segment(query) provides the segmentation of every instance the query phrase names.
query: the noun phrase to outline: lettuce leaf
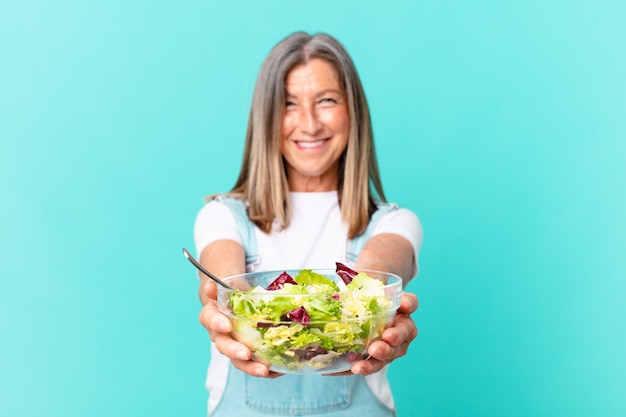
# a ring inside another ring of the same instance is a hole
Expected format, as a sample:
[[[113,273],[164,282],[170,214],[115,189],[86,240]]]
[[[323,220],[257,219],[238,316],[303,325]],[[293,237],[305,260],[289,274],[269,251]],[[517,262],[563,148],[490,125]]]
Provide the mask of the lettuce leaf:
[[[280,289],[287,283],[294,285],[296,285],[296,283],[290,275],[285,271],[277,277],[273,282],[268,285],[266,289],[270,291],[272,291]]]
[[[308,285],[317,290],[314,292],[338,292],[339,288],[333,281],[323,275],[316,273],[309,269],[305,269],[300,271],[298,275],[294,278],[298,285]]]
[[[339,277],[343,280],[345,284],[349,284],[352,280],[357,274],[357,272],[348,267],[342,263],[336,262],[336,272]]]
[[[311,322],[311,318],[303,306],[300,307],[291,311],[287,313],[286,317],[291,320],[295,322],[299,323],[305,326],[309,324]]]
[[[341,317],[341,303],[331,295],[327,294],[321,294],[318,296],[312,296],[306,297],[303,301],[303,307],[308,313],[312,322],[329,321],[339,320]]]

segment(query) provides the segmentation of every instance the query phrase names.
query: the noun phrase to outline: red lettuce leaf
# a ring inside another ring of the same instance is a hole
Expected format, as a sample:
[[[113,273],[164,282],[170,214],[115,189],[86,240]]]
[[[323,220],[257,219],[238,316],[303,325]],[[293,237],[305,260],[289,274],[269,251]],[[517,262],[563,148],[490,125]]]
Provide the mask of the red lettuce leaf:
[[[285,283],[289,283],[295,285],[297,285],[296,281],[288,274],[288,273],[284,272],[272,282],[268,285],[267,290],[272,291],[277,290],[283,287]]]
[[[293,349],[294,353],[297,355],[300,361],[308,361],[315,357],[319,355],[325,354],[329,351],[321,347],[308,347],[304,349]]]
[[[287,314],[287,318],[288,318],[293,321],[299,323],[303,325],[308,325],[311,321],[310,317],[306,310],[302,306],[298,308],[293,310],[288,313]]]
[[[336,262],[336,271],[337,275],[341,278],[346,285],[349,284],[352,280],[358,273],[345,265],[338,262]]]

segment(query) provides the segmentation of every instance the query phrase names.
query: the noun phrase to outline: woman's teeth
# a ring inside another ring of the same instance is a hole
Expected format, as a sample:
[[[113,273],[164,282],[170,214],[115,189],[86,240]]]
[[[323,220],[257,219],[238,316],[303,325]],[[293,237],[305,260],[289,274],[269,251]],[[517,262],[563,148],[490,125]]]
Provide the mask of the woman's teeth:
[[[319,146],[323,144],[325,140],[319,140],[317,141],[299,141],[297,142],[298,146],[306,148],[313,148]]]

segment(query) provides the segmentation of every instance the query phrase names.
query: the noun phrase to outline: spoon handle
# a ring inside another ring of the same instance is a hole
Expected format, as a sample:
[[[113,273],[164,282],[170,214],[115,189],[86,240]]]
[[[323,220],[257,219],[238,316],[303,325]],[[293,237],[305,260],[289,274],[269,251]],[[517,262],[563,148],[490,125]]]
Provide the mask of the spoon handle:
[[[192,255],[184,248],[182,250],[185,257],[200,271],[206,275],[224,288],[232,290],[233,288],[229,286],[205,269],[200,263],[196,261]]]

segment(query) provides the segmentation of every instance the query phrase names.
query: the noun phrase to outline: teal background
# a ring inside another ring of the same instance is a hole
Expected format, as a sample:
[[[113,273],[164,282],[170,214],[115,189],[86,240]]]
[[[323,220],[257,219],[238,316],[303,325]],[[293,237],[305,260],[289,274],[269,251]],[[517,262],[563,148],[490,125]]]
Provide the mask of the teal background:
[[[199,324],[195,273],[180,252],[183,246],[192,247],[192,223],[205,195],[230,189],[238,171],[253,83],[263,57],[278,40],[294,30],[327,31],[342,41],[357,63],[370,102],[384,183],[389,198],[416,211],[425,229],[420,275],[408,287],[421,298],[416,320],[421,332],[407,354],[389,370],[400,416],[626,416],[626,302],[626,192],[626,3],[620,0],[379,2],[345,1],[290,2],[270,1],[0,1],[0,416],[199,416],[205,413],[204,379],[210,341]]]

